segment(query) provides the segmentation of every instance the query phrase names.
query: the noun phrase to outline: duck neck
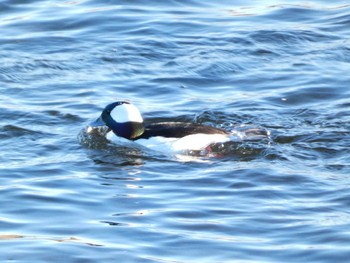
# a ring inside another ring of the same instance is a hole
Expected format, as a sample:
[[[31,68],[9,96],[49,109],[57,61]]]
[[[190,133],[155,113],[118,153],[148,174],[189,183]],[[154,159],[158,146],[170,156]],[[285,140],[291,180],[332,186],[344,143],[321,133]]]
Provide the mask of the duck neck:
[[[144,130],[144,128],[143,123],[137,122],[131,122],[119,123],[115,122],[115,124],[111,127],[113,132],[118,136],[128,139],[134,140],[135,139],[136,139],[143,134]]]

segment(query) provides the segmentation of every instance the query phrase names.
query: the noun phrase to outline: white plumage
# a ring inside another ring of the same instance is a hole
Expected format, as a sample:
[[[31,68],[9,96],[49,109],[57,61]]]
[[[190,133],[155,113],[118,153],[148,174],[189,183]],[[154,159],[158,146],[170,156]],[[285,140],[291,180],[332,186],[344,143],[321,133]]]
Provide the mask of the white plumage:
[[[137,122],[142,123],[143,121],[141,114],[137,108],[137,107],[132,104],[121,104],[113,109],[110,114],[113,119],[114,120],[119,123],[132,122]]]
[[[125,144],[125,143],[143,146],[149,149],[167,154],[179,154],[183,153],[187,151],[199,151],[204,149],[212,144],[217,143],[222,143],[230,141],[230,137],[226,135],[218,134],[196,134],[188,135],[184,137],[180,138],[172,138],[162,137],[158,136],[147,139],[140,139],[132,141],[116,136],[112,131],[107,134],[107,139],[117,144]]]

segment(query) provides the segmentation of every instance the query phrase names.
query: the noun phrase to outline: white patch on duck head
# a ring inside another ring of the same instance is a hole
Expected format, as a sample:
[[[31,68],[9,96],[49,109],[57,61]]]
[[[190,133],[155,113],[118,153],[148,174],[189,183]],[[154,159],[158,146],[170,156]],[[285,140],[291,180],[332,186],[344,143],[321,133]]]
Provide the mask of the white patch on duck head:
[[[142,123],[143,119],[140,112],[137,108],[137,107],[131,104],[127,103],[124,103],[117,106],[112,110],[110,114],[114,121],[118,123],[133,122],[137,122]]]

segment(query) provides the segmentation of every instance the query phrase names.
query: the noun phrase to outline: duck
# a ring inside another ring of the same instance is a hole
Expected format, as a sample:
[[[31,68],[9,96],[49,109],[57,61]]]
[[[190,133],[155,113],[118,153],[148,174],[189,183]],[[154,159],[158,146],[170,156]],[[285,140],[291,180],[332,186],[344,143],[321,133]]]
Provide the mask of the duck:
[[[143,147],[160,152],[167,153],[210,152],[213,144],[224,143],[230,141],[230,133],[226,130],[206,125],[186,122],[163,122],[145,123],[139,109],[134,105],[128,101],[117,101],[107,105],[103,110],[100,116],[89,125],[88,133],[98,127],[105,127],[104,137],[110,142],[118,144],[125,143],[135,143]]]

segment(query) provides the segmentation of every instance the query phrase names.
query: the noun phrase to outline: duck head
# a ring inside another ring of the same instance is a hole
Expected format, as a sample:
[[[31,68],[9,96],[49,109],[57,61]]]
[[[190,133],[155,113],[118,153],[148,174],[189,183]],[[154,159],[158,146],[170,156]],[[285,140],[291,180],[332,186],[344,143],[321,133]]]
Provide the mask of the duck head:
[[[128,139],[134,139],[140,136],[144,131],[143,119],[137,107],[128,102],[124,101],[120,101],[109,104],[105,107],[100,117],[90,125],[94,127],[103,126],[107,126],[116,135]]]

